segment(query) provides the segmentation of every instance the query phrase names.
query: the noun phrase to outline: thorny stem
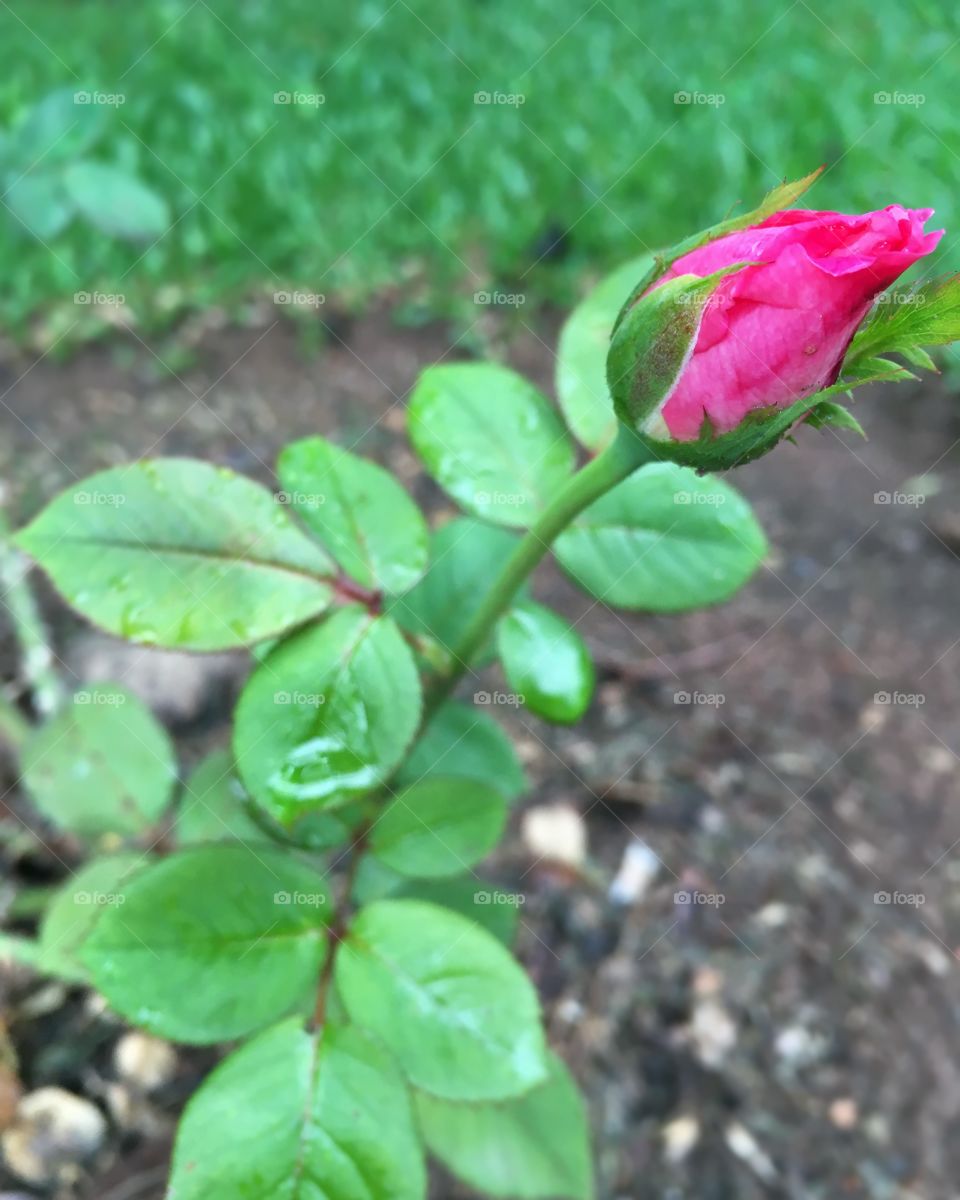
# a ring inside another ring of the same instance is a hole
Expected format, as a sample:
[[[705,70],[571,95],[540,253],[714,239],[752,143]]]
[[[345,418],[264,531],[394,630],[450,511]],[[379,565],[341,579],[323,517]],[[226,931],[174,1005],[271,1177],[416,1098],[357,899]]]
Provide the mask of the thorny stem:
[[[620,425],[618,434],[614,442],[572,477],[521,540],[487,594],[452,653],[450,666],[440,678],[427,698],[425,722],[451,692],[469,668],[472,660],[490,636],[496,623],[509,606],[520,587],[546,554],[559,534],[588,506],[654,457],[648,446],[625,425]]]
[[[647,445],[626,426],[620,425],[615,441],[573,476],[520,541],[493,584],[451,655],[451,664],[438,679],[427,696],[418,732],[422,730],[442,702],[446,699],[469,668],[476,653],[488,640],[496,623],[508,608],[520,587],[546,554],[556,537],[589,505],[655,457]],[[376,817],[371,815],[355,833],[350,848],[350,861],[346,878],[329,927],[330,949],[321,972],[312,1027],[317,1029],[324,1023],[337,950],[348,928],[352,892],[357,871]]]
[[[366,607],[371,613],[376,614],[382,610],[383,600],[383,591],[365,588],[341,571],[334,581],[334,593],[339,600],[344,603],[359,603]]]
[[[328,931],[329,939],[329,950],[319,977],[316,1005],[310,1029],[320,1029],[325,1022],[327,1005],[334,970],[336,954],[347,930],[352,894],[358,869],[365,850],[367,841],[376,818],[371,815],[365,819],[363,823],[354,833],[349,850],[350,858],[346,874]]]
[[[29,561],[8,542],[9,526],[3,510],[4,486],[0,481],[0,600],[8,613],[21,650],[22,658],[21,669],[24,680],[30,692],[35,711],[43,718],[53,714],[59,706],[63,697],[63,688],[54,667],[54,657],[40,613],[28,581]]]

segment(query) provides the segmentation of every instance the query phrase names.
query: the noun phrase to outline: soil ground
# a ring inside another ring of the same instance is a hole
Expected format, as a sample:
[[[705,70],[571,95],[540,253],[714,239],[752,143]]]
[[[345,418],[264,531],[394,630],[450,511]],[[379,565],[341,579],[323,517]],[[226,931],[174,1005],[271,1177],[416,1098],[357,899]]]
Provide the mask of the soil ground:
[[[951,1200],[960,1195],[960,1053],[957,951],[960,940],[958,593],[960,589],[960,403],[936,383],[925,391],[888,388],[857,401],[870,441],[809,431],[732,479],[753,501],[773,547],[769,560],[737,598],[723,607],[670,618],[612,612],[576,591],[553,566],[541,570],[536,593],[578,623],[601,663],[599,693],[585,724],[558,731],[520,711],[498,713],[519,739],[534,784],[492,871],[525,896],[518,947],[544,998],[551,1034],[586,1090],[593,1115],[602,1200]],[[13,511],[25,517],[73,477],[145,454],[196,455],[269,480],[275,452],[294,437],[322,431],[394,467],[437,518],[449,505],[422,475],[402,436],[404,397],[421,367],[458,351],[443,325],[404,331],[377,314],[342,327],[317,357],[306,359],[287,326],[214,332],[202,342],[198,366],[175,378],[145,349],[90,348],[66,365],[8,359],[0,365],[0,475],[13,489]],[[8,991],[7,1020],[28,1087],[54,1082],[100,1099],[119,1028],[84,994],[21,983]],[[136,1129],[113,1133],[102,1163],[65,1195],[101,1200],[159,1200],[172,1118],[214,1056],[183,1051],[179,1073]],[[583,813],[589,838],[590,878],[577,882],[533,863],[517,832],[523,807],[560,801]],[[609,901],[606,888],[632,838],[642,839],[662,862],[642,901],[624,908]],[[549,389],[558,321],[549,315],[511,337],[506,357]],[[225,734],[230,711],[221,699],[176,732],[184,763]],[[51,597],[47,597],[61,655],[84,633]],[[18,863],[30,883],[55,869],[36,852]],[[713,695],[713,703],[676,703],[677,691]],[[677,904],[679,890],[715,899],[712,904]],[[437,1177],[436,1198],[461,1196],[453,1183]]]

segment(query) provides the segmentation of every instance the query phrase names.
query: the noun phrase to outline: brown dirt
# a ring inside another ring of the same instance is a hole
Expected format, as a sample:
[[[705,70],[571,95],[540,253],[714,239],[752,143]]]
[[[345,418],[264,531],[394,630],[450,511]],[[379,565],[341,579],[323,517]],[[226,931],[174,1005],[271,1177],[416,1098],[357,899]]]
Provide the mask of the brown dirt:
[[[532,865],[515,833],[493,864],[499,877],[525,893],[519,950],[543,994],[552,1034],[591,1098],[603,1200],[944,1199],[955,1195],[960,1153],[952,1135],[960,1112],[958,941],[960,693],[957,634],[960,406],[942,387],[921,391],[887,389],[857,402],[871,441],[808,432],[733,479],[752,499],[774,547],[769,562],[732,604],[672,618],[614,613],[584,597],[550,566],[539,577],[537,593],[578,623],[603,663],[601,689],[585,725],[559,732],[523,713],[503,715],[520,740],[535,785],[527,803],[568,800],[587,817],[593,880],[575,885]],[[13,482],[15,508],[24,517],[75,476],[144,454],[193,454],[268,479],[276,450],[293,437],[323,431],[393,466],[436,515],[447,508],[402,441],[403,399],[421,367],[457,350],[443,326],[399,331],[382,315],[342,328],[317,357],[306,360],[288,327],[221,332],[203,344],[200,365],[174,378],[146,348],[86,350],[67,366],[8,362],[0,368],[0,476]],[[59,1009],[15,1032],[26,1079],[88,1087],[116,1027],[93,1033],[83,999],[70,995]],[[77,1195],[145,1199],[163,1195],[156,1171],[168,1148],[163,1132],[114,1139],[115,1162]],[[604,890],[631,836],[644,839],[663,862],[658,879],[641,904],[620,911]],[[557,321],[548,316],[510,341],[509,360],[549,388]],[[921,505],[875,503],[876,492],[913,492],[922,473],[941,487]],[[174,1112],[208,1060],[187,1055],[179,1084],[163,1102]],[[679,889],[724,897],[716,906],[675,904]],[[676,704],[679,691],[723,694],[720,704]],[[923,895],[922,905],[875,903],[877,892]],[[674,1162],[666,1148],[695,1129],[694,1148]],[[62,643],[75,636],[75,622],[53,606]],[[923,697],[914,704],[876,702],[880,692]],[[80,1034],[86,1030],[82,1054],[64,1053]],[[181,746],[189,758],[198,739],[188,731]],[[437,1197],[460,1194],[441,1180]],[[41,1055],[39,1028],[52,1040]]]

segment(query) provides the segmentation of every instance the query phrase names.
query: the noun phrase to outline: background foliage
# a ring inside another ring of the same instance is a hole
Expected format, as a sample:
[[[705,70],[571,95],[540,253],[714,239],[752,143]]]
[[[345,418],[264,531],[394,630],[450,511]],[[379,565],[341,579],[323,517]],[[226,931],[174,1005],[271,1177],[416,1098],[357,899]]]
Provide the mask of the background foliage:
[[[712,13],[690,0],[638,7],[627,0],[494,0],[446,5],[426,0],[374,0],[322,8],[305,0],[235,5],[222,0],[146,0],[136,5],[11,1],[4,24],[6,70],[0,83],[0,124],[13,129],[39,97],[60,86],[124,94],[124,104],[108,108],[97,160],[122,165],[168,203],[173,225],[158,241],[131,245],[75,223],[44,246],[30,240],[12,215],[0,222],[0,253],[21,265],[0,301],[0,319],[11,323],[84,287],[123,293],[141,321],[158,320],[181,305],[225,301],[261,284],[357,299],[409,277],[426,278],[431,301],[454,279],[466,294],[504,279],[531,299],[567,299],[583,265],[607,268],[715,220],[720,210],[823,161],[831,165],[815,196],[817,206],[872,207],[895,200],[934,207],[948,228],[957,215],[955,180],[960,142],[949,103],[960,57],[960,12],[922,0],[893,4],[741,1]],[[524,103],[476,104],[475,93],[499,91]],[[322,102],[274,104],[277,92],[322,97]],[[948,238],[939,265],[960,265]],[[675,103],[679,91],[705,99]]]

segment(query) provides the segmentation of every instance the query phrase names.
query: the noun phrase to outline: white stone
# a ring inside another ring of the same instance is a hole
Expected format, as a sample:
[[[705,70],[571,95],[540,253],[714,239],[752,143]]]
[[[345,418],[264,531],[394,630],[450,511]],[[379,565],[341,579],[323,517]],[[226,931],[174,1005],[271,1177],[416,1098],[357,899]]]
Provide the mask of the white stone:
[[[587,834],[585,824],[579,812],[571,805],[559,803],[531,808],[524,814],[522,822],[522,837],[529,854],[537,861],[546,860],[561,863],[577,868],[583,865],[587,851]]]

